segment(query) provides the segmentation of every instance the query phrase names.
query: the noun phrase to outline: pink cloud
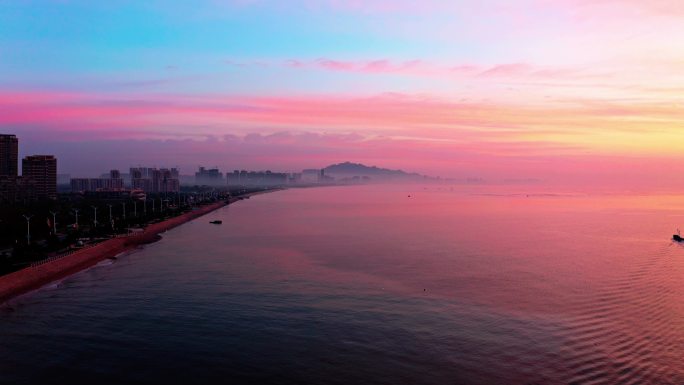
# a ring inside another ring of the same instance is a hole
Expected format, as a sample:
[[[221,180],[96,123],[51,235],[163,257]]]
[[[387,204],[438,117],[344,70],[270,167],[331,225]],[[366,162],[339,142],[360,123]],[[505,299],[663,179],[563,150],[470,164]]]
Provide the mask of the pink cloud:
[[[670,131],[684,118],[684,112],[676,104],[636,101],[603,101],[578,99],[537,105],[494,102],[459,102],[419,95],[385,94],[369,97],[314,96],[306,97],[198,96],[110,96],[94,94],[0,93],[0,116],[3,126],[34,130],[77,140],[87,137],[188,137],[259,131],[265,133],[287,130],[308,130],[317,132],[362,133],[367,137],[382,136],[420,139],[424,143],[442,141],[454,143],[491,141],[539,143],[549,141],[571,147],[580,146],[597,151],[597,143],[590,133],[598,127],[605,132],[620,136],[626,141],[625,132],[647,135],[655,129]],[[622,144],[614,142],[614,151],[621,151]]]
[[[364,61],[353,61],[337,60],[321,58],[314,61],[293,60],[289,60],[284,63],[288,66],[295,68],[315,68],[333,71],[346,72],[352,72],[372,74],[394,73],[413,74],[417,74],[429,72],[429,66],[418,60],[414,60],[399,62],[394,62],[387,59],[383,59]]]
[[[291,67],[298,68],[302,68],[306,66],[306,63],[303,62],[298,60],[291,59],[286,61],[286,65]]]
[[[510,64],[503,64],[494,66],[486,69],[479,73],[478,76],[483,77],[517,77],[523,75],[528,75],[532,72],[532,68],[530,65],[522,63],[514,63]]]
[[[151,100],[143,97],[115,98],[94,94],[69,95],[69,99],[63,99],[60,94],[55,95],[42,93],[30,94],[6,94],[0,94],[0,100],[11,100],[2,104],[3,122],[7,124],[32,123],[57,124],[75,119],[83,121],[104,121],[109,120],[126,122],[140,118],[159,116],[206,117],[242,118],[256,122],[281,122],[299,124],[309,123],[316,124],[343,125],[347,123],[367,124],[374,121],[378,126],[399,124],[408,125],[424,123],[428,125],[435,124],[454,125],[469,123],[476,127],[491,125],[483,123],[497,121],[482,115],[495,113],[501,123],[511,125],[515,119],[506,119],[507,115],[517,111],[534,113],[545,111],[560,112],[564,109],[556,106],[539,109],[524,107],[499,105],[492,103],[460,103],[439,99],[398,94],[386,94],[370,97],[249,97],[220,96],[197,99],[190,97],[159,97]],[[654,113],[660,111],[667,114],[675,113],[678,109],[656,108],[646,105],[626,105],[620,108],[606,109],[606,104],[587,103],[581,108],[564,108],[573,114],[583,111],[583,115],[603,114],[612,110],[614,115],[637,114],[643,111]]]
[[[355,63],[349,62],[340,61],[324,59],[317,60],[317,65],[323,68],[338,71],[351,71],[356,69]]]
[[[372,75],[385,75],[392,74],[397,75],[438,78],[446,80],[500,80],[504,79],[520,82],[555,79],[564,81],[586,79],[605,79],[610,76],[596,70],[590,71],[586,69],[579,68],[548,66],[537,66],[526,63],[505,63],[488,66],[468,64],[447,65],[427,62],[423,60],[393,61],[388,59],[366,60],[353,61],[349,60],[337,60],[323,58],[312,61],[297,59],[291,59],[284,62],[287,67],[303,70],[317,69],[338,72],[358,73]]]
[[[55,152],[66,169],[95,171],[141,163],[168,164],[169,159],[189,170],[199,163],[220,165],[229,168],[268,168],[287,171],[350,160],[447,176],[574,178],[611,178],[610,170],[623,176],[637,175],[629,169],[646,168],[660,177],[664,174],[655,167],[681,158],[676,139],[678,123],[684,119],[684,112],[675,105],[640,102],[617,102],[577,100],[538,106],[489,103],[463,103],[417,95],[385,94],[369,97],[339,97],[321,96],[299,97],[195,96],[117,96],[92,94],[34,93],[0,92],[0,119],[5,131],[20,134],[24,151]],[[592,162],[603,162],[600,170],[592,166]],[[83,164],[83,159],[95,159],[90,165]]]
[[[622,9],[626,11],[629,9],[661,15],[674,16],[680,16],[684,15],[684,4],[676,1],[666,0],[651,0],[647,1],[637,0],[566,0],[558,2],[566,6],[577,7],[582,7],[587,11],[598,8],[608,9],[609,8],[613,10]]]

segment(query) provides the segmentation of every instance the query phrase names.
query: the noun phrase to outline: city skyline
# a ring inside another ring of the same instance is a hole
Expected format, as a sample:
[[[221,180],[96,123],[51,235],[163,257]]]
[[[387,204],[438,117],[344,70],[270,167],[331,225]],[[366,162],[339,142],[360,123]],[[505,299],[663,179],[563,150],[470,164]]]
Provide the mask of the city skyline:
[[[129,182],[127,187],[138,188],[148,190],[151,186],[144,188],[140,186],[136,186],[133,180],[138,179],[155,179],[152,174],[159,172],[173,178],[181,184],[187,184],[188,178],[194,178],[194,184],[221,185],[231,184],[229,176],[233,176],[246,173],[253,174],[275,174],[292,178],[311,172],[323,176],[323,169],[337,166],[358,167],[365,168],[372,171],[385,171],[435,180],[441,180],[440,176],[421,175],[417,173],[408,173],[403,170],[393,170],[381,167],[371,166],[346,161],[317,168],[309,168],[298,170],[277,171],[277,169],[248,170],[244,168],[227,167],[223,168],[217,166],[207,167],[200,165],[193,171],[187,171],[184,175],[179,167],[162,167],[137,164],[128,168],[129,174],[121,173],[121,168],[114,167],[108,168],[106,172],[100,170],[90,175],[72,175],[57,169],[55,164],[52,171],[55,184],[67,184],[58,180],[71,179],[72,191],[84,191],[102,189],[122,189],[124,180]],[[20,140],[15,134],[6,134],[0,133],[0,176],[21,177],[27,169],[26,167],[18,168],[21,151]],[[51,158],[56,162],[54,155],[29,155],[22,157],[22,164],[34,158]],[[347,169],[344,177],[349,177]],[[475,178],[469,178],[464,181],[471,181]],[[220,171],[225,169],[225,178],[223,172]],[[454,181],[452,178],[445,181]],[[185,179],[185,183],[181,179]]]
[[[193,169],[199,165],[236,165],[240,168],[267,169],[276,163],[288,171],[349,160],[445,177],[532,178],[582,185],[594,183],[676,189],[684,186],[684,179],[670,175],[671,164],[683,161],[679,100],[681,52],[674,43],[684,38],[682,6],[665,1],[521,1],[514,6],[502,1],[368,1],[294,1],[285,6],[269,1],[229,1],[192,3],[127,3],[118,7],[82,1],[8,4],[0,18],[0,49],[7,53],[0,63],[2,129],[25,137],[27,153],[55,153],[65,173],[88,175],[110,166],[122,167],[142,163]]]

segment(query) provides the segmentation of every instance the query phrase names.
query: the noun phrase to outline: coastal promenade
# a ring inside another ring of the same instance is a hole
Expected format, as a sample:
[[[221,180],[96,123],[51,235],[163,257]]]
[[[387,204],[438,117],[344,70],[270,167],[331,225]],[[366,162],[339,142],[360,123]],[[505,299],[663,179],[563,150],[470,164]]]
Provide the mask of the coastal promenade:
[[[56,281],[93,266],[107,258],[111,258],[127,250],[146,244],[154,242],[159,239],[159,234],[225,206],[242,199],[240,196],[227,201],[223,201],[200,207],[194,210],[158,223],[148,225],[143,232],[130,236],[113,238],[84,249],[79,250],[68,255],[29,267],[19,271],[0,277],[0,304],[20,295],[30,292],[50,283]]]

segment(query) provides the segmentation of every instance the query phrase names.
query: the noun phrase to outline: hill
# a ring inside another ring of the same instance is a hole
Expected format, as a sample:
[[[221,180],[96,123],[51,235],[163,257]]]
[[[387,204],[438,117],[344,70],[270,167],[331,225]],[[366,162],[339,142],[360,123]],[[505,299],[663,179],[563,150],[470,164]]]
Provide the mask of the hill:
[[[374,166],[368,166],[358,163],[345,162],[343,163],[335,164],[328,166],[323,169],[326,175],[334,177],[337,179],[343,178],[364,177],[377,181],[398,180],[418,180],[433,179],[433,178],[416,173],[409,173],[402,170],[396,170],[381,168]]]

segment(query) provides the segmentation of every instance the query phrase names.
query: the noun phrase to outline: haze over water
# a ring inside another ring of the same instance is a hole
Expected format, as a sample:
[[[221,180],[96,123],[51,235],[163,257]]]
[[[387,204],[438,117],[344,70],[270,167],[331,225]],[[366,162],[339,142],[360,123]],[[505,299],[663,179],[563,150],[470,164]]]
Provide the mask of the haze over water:
[[[684,383],[684,306],[681,302],[684,249],[668,240],[673,230],[684,221],[683,196],[555,193],[535,193],[525,187],[442,187],[415,185],[295,189],[255,196],[170,231],[159,242],[14,301],[0,312],[0,383],[17,384],[167,383],[356,384],[617,383]],[[220,227],[207,223],[214,219],[224,220]]]

